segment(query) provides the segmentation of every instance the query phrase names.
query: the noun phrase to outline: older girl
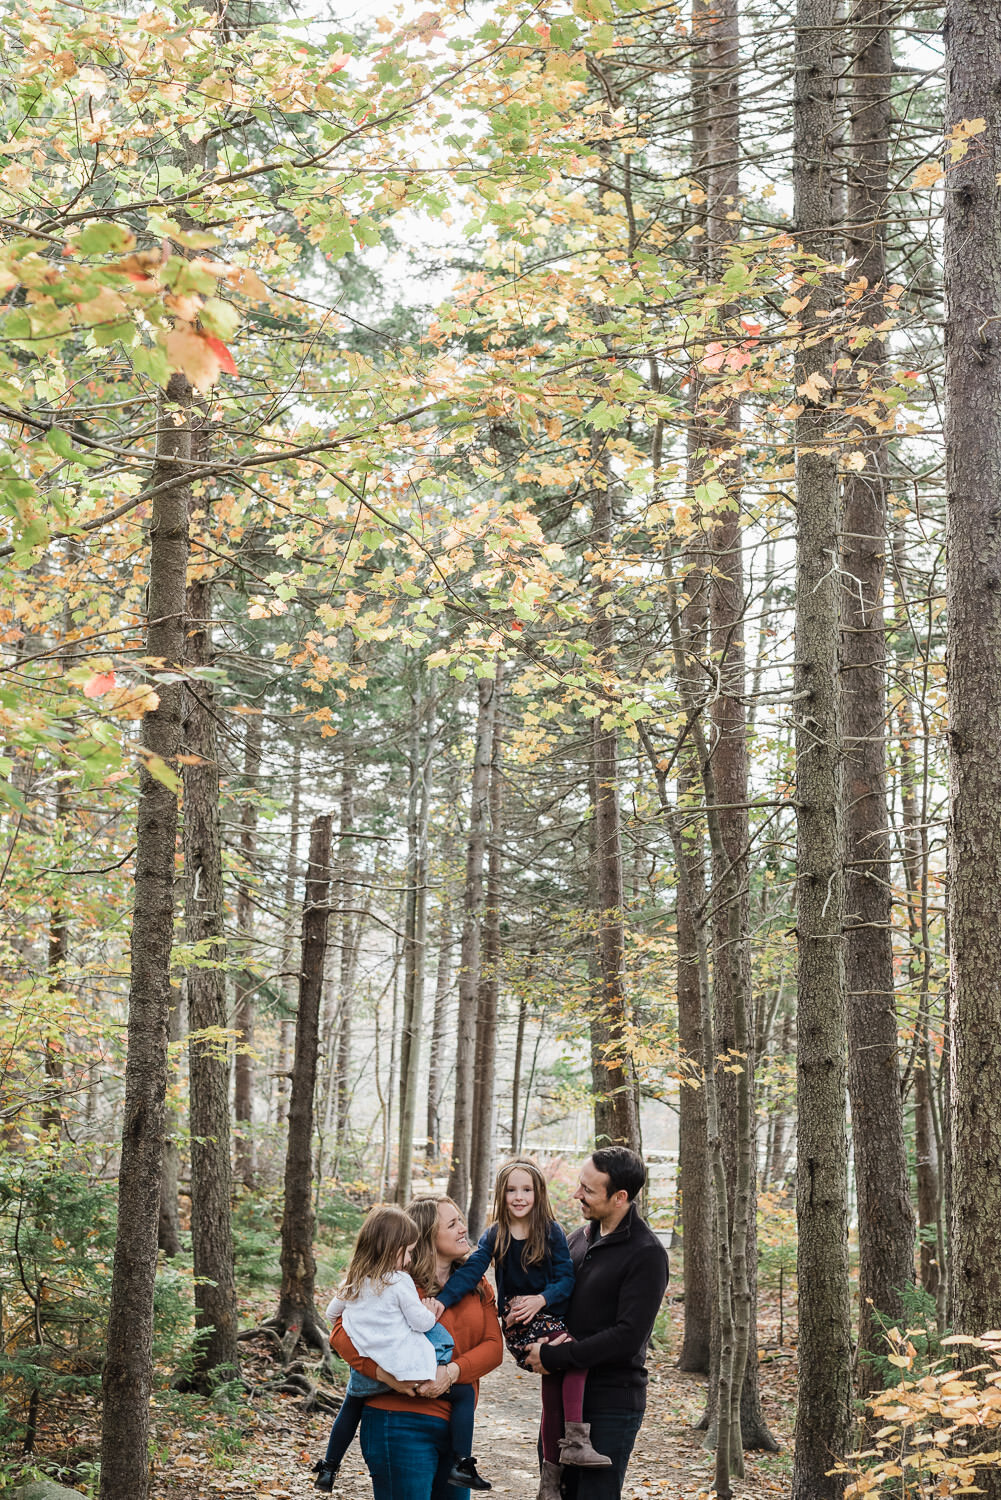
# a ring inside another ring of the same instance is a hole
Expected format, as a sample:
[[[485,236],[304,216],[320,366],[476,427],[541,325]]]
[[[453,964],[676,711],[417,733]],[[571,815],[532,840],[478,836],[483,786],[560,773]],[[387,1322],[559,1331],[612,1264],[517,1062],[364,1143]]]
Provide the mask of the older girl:
[[[436,1306],[446,1309],[467,1293],[469,1288],[493,1262],[505,1341],[516,1362],[527,1370],[526,1349],[538,1341],[562,1341],[569,1336],[563,1319],[574,1284],[574,1271],[565,1234],[552,1213],[545,1176],[535,1161],[517,1158],[502,1164],[496,1182],[492,1220],[471,1257],[453,1274],[437,1297]],[[592,1448],[589,1424],[582,1421],[586,1370],[570,1370],[563,1374],[545,1374],[542,1378],[542,1467],[539,1500],[560,1500],[559,1465],[599,1468],[611,1467],[611,1459]]]

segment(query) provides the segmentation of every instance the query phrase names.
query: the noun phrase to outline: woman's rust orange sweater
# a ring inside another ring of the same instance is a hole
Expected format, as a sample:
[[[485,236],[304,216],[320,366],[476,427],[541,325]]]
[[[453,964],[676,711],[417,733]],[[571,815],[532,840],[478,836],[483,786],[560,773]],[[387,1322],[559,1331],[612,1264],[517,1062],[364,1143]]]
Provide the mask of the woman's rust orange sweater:
[[[479,1379],[502,1362],[504,1347],[492,1289],[486,1281],[481,1281],[476,1291],[469,1293],[441,1316],[440,1323],[452,1337],[455,1347],[452,1359],[459,1367],[458,1383],[472,1384],[478,1395]],[[425,1399],[403,1396],[394,1391],[370,1397],[368,1404],[378,1409],[428,1415],[448,1420],[451,1411],[447,1399]],[[371,1378],[377,1378],[375,1362],[359,1355],[338,1318],[331,1332],[331,1346],[350,1365]]]

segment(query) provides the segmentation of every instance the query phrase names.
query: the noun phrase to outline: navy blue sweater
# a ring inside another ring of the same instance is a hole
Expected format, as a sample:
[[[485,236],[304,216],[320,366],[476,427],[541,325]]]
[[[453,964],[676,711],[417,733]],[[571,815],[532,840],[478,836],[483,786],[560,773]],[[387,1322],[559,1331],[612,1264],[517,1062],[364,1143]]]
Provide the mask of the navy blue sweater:
[[[481,1237],[476,1250],[449,1278],[436,1297],[447,1309],[476,1287],[492,1261],[495,1271],[498,1307],[503,1312],[506,1299],[525,1294],[541,1294],[545,1299],[547,1310],[555,1316],[565,1316],[574,1286],[574,1270],[566,1236],[559,1224],[553,1222],[549,1230],[546,1256],[541,1263],[525,1267],[522,1262],[522,1252],[526,1241],[510,1240],[504,1257],[496,1258],[497,1225],[490,1226]]]

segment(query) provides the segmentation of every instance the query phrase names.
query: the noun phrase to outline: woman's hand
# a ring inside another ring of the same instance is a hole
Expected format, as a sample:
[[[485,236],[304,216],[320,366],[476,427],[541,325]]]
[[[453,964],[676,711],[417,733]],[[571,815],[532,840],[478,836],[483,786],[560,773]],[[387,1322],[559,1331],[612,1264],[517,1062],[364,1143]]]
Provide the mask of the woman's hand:
[[[509,1304],[504,1323],[508,1326],[528,1323],[542,1312],[546,1306],[545,1297],[541,1294],[532,1294],[515,1297]]]
[[[417,1397],[421,1383],[415,1380],[399,1381],[381,1367],[377,1367],[376,1378],[398,1393],[410,1397]]]
[[[443,1396],[451,1387],[460,1372],[458,1366],[454,1361],[445,1366],[439,1366],[434,1380],[424,1382],[417,1388],[417,1393],[421,1398],[434,1399]]]

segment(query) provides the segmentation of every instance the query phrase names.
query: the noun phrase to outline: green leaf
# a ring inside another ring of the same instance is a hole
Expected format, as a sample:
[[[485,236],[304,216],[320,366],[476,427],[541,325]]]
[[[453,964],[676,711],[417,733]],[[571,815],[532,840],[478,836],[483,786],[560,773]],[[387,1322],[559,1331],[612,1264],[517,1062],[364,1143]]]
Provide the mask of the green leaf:
[[[60,458],[77,463],[89,468],[102,467],[105,461],[101,457],[75,448],[68,433],[59,428],[52,428],[47,435],[46,440],[48,445]]]
[[[83,254],[123,253],[133,247],[135,242],[133,234],[123,226],[113,222],[99,221],[87,225],[76,239],[76,245]]]

